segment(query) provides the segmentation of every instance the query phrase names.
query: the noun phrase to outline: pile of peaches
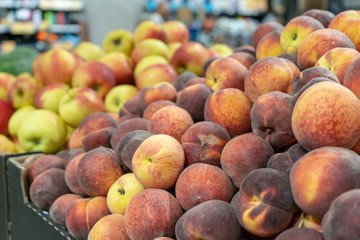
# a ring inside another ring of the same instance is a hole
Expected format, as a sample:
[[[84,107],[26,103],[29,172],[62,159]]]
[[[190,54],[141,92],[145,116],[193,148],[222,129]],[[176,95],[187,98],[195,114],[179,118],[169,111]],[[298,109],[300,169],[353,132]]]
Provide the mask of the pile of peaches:
[[[164,27],[152,23],[140,24],[132,35],[122,30],[111,32],[104,42],[104,49],[123,52],[132,65],[132,84],[138,89],[112,115],[103,110],[88,114],[81,119],[64,146],[59,151],[42,155],[35,159],[28,173],[30,185],[29,196],[34,205],[45,211],[75,238],[93,240],[103,239],[160,240],[259,240],[263,239],[288,240],[360,240],[360,35],[360,11],[346,10],[335,15],[328,11],[312,9],[283,25],[279,23],[261,23],[254,32],[251,44],[232,48],[223,44],[206,47],[199,43],[188,41],[189,32],[178,22],[170,27],[174,32],[167,35]],[[48,71],[54,72],[54,80],[65,66],[58,65],[52,54],[40,61],[45,65],[38,76]],[[90,61],[79,65],[88,72],[79,73],[77,85],[86,84],[81,80],[98,74],[97,67]],[[100,92],[106,92],[100,81],[89,88]],[[162,51],[154,45],[146,45],[145,42],[154,42],[168,51]],[[113,64],[113,70],[120,66]]]

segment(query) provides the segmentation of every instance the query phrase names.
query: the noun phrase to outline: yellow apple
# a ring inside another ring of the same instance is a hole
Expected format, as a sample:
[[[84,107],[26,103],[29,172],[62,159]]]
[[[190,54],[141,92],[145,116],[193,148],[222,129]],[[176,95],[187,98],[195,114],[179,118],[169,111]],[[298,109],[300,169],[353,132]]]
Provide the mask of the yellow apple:
[[[168,46],[162,41],[161,41],[157,39],[145,39],[138,44],[136,45],[131,54],[131,58],[134,65],[135,65],[142,59],[147,56],[154,55],[158,55],[164,57],[164,58],[169,59],[170,53]]]
[[[61,98],[70,88],[66,83],[58,82],[60,83],[54,83],[47,85],[40,89],[35,96],[34,106],[37,108],[47,109],[55,112],[59,112],[58,111],[59,102]]]
[[[126,84],[122,84],[114,87],[109,91],[105,97],[105,110],[108,112],[118,113],[120,109],[126,101],[138,92],[138,90],[134,85]]]
[[[44,109],[37,109],[30,112],[23,120],[20,126],[18,133],[18,138],[22,148],[27,152],[40,151],[46,154],[50,154],[58,152],[66,143],[67,133],[66,125],[62,118],[56,113],[52,111]]]
[[[106,35],[104,40],[103,43],[103,49],[105,53],[114,52],[122,52],[128,56],[130,56],[132,50],[134,45],[133,36],[134,35],[130,32],[125,30],[119,29],[110,32]]]
[[[168,64],[169,62],[167,59],[161,56],[157,55],[151,55],[146,57],[145,57],[135,66],[134,73],[134,77],[136,78],[139,74],[141,71],[150,66],[156,64]]]
[[[109,189],[107,195],[107,205],[111,213],[124,214],[127,206],[129,202],[135,194],[143,190],[144,189],[143,185],[139,182],[133,173],[126,173],[119,178]]]
[[[228,46],[229,45],[218,43],[216,43],[214,44],[208,49],[216,51],[218,54],[219,52],[220,57],[226,57],[232,54],[233,53],[233,49]]]
[[[2,134],[0,134],[0,152],[2,152],[8,154],[12,154],[17,152],[16,146],[14,142],[13,142],[6,136]]]
[[[27,105],[29,106],[25,106],[18,109],[13,113],[9,120],[8,125],[9,132],[11,136],[17,138],[19,128],[23,120],[28,114],[36,109],[33,105]]]
[[[104,54],[104,53],[101,47],[91,42],[85,41],[81,42],[73,51],[74,52],[87,61],[96,60],[100,59]]]

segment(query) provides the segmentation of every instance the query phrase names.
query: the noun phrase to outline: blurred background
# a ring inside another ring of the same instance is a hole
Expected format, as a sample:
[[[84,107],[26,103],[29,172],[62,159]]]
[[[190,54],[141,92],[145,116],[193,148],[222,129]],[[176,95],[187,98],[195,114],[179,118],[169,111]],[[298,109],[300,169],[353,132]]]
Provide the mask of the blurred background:
[[[0,0],[0,35],[1,53],[12,51],[17,46],[30,46],[42,51],[55,46],[71,49],[82,41],[89,41],[101,45],[106,34],[115,29],[124,29],[133,31],[139,22],[146,19],[150,19],[160,23],[167,20],[176,19],[186,23],[191,33],[191,40],[200,42],[208,47],[214,43],[225,43],[232,47],[249,44],[251,40],[251,34],[261,22],[276,21],[285,25],[290,19],[309,9],[314,8],[328,10],[335,13],[348,9],[360,9],[360,1],[348,0],[164,0],[47,0]]]

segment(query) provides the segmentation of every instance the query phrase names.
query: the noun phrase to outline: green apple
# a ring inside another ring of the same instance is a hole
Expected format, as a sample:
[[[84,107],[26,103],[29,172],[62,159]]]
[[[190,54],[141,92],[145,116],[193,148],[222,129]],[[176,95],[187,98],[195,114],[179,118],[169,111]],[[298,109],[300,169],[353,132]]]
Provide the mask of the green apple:
[[[27,105],[29,106],[25,106],[18,109],[13,113],[9,120],[8,125],[9,132],[11,136],[17,138],[19,128],[23,120],[28,114],[36,109],[33,105]]]
[[[11,74],[3,72],[0,72],[0,99],[8,100],[8,92],[12,84],[15,82],[16,78]]]
[[[109,91],[105,97],[105,110],[108,112],[118,113],[120,109],[126,101],[138,92],[138,90],[134,85],[126,84],[122,84],[114,87]]]
[[[18,137],[21,147],[27,152],[41,151],[46,154],[50,154],[58,152],[66,143],[67,133],[66,125],[62,118],[56,113],[52,111],[45,109],[37,109],[30,112],[23,120],[20,126],[18,133]]]
[[[111,213],[124,214],[127,206],[130,201],[134,195],[144,189],[143,185],[139,182],[133,173],[126,173],[119,178],[109,189],[107,195],[107,205]]]
[[[156,64],[168,64],[169,62],[167,59],[162,56],[156,55],[150,55],[141,59],[134,69],[134,76],[135,78],[139,75],[141,71],[150,66]]]
[[[79,87],[77,88],[72,88],[67,91],[60,100],[59,105],[59,113],[61,117],[66,123],[75,128],[79,126],[82,120],[87,116],[93,113],[100,112],[104,112],[105,110],[104,102],[100,95],[96,93],[93,89],[85,87]]]
[[[103,49],[99,46],[91,42],[85,41],[84,41],[77,45],[76,48],[72,51],[77,54],[81,57],[87,61],[98,60],[104,55]]]
[[[34,104],[36,108],[43,109],[47,109],[55,112],[59,112],[58,111],[59,102],[61,98],[70,88],[67,84],[60,82],[58,83],[53,83],[45,86],[36,94]]]
[[[105,37],[105,38],[103,42],[103,49],[105,53],[114,52],[122,52],[126,54],[128,56],[130,56],[132,50],[134,45],[133,34],[130,32],[125,30],[119,29],[109,32]]]

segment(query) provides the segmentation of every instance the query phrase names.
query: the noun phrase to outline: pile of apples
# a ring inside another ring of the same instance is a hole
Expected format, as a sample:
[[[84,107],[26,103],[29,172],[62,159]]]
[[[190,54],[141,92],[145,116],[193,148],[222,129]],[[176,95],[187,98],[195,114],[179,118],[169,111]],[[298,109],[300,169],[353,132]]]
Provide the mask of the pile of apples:
[[[79,239],[184,240],[190,239],[219,240],[289,239],[298,240],[356,240],[360,239],[360,150],[360,39],[358,32],[360,25],[360,11],[348,10],[335,15],[328,11],[312,9],[299,16],[295,17],[284,26],[278,23],[261,23],[253,34],[252,44],[233,48],[219,43],[207,48],[199,43],[189,41],[189,31],[180,21],[170,21],[160,25],[150,21],[141,22],[133,33],[123,30],[115,30],[107,35],[102,49],[90,43],[82,43],[72,52],[56,49],[43,53],[34,62],[33,75],[18,76],[10,89],[6,90],[10,107],[18,109],[10,116],[9,129],[11,137],[17,138],[25,151],[42,150],[45,154],[36,158],[28,172],[30,185],[29,196],[34,205],[45,211],[74,237]],[[19,79],[31,79],[35,89],[32,96],[33,105],[18,107],[12,93]],[[12,130],[12,120],[18,126]]]

